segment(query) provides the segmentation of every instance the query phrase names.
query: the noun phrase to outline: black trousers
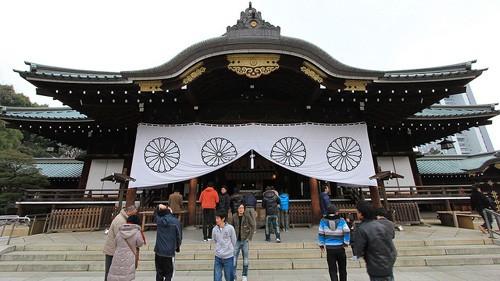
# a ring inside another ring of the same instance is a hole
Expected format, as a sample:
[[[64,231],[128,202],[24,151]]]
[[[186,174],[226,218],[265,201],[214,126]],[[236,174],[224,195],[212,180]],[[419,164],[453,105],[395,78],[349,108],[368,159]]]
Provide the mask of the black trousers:
[[[155,261],[156,277],[156,281],[169,281],[173,280],[174,275],[175,271],[174,266],[174,262],[175,258],[173,257],[165,257],[155,254]]]
[[[327,263],[328,263],[330,279],[333,281],[347,281],[347,276],[346,263],[347,265],[345,249],[343,248],[326,249],[327,255]],[[338,271],[338,276],[336,275]]]
[[[105,276],[104,280],[106,281],[107,280],[107,276],[109,272],[110,267],[112,262],[113,256],[105,255]]]
[[[212,237],[212,230],[215,225],[215,209],[203,209],[203,229],[202,227],[203,234],[203,238],[204,240],[213,238]]]

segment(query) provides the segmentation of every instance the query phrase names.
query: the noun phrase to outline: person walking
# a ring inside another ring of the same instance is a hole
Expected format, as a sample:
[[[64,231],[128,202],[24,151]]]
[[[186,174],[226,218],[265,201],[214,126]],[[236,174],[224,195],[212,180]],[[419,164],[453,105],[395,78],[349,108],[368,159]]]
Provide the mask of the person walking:
[[[278,221],[278,216],[280,201],[279,197],[275,194],[278,193],[271,187],[269,185],[263,195],[262,205],[266,211],[265,234],[265,240],[270,243],[270,238],[271,228],[273,229],[276,236],[276,242],[279,243],[281,242]]]
[[[112,261],[107,278],[108,281],[127,281],[135,279],[135,274],[139,256],[139,248],[145,244],[146,240],[140,226],[141,222],[137,214],[133,214],[128,217],[125,224],[119,227],[119,230],[116,236],[116,250],[113,256]]]
[[[320,205],[321,212],[323,216],[327,216],[327,212],[326,208],[331,204],[332,204],[329,196],[330,188],[327,184],[323,185],[321,189],[322,191],[320,195],[319,201]]]
[[[175,188],[174,192],[171,194],[170,195],[168,199],[168,204],[170,208],[172,213],[177,214],[181,212],[182,211],[183,201],[183,197],[178,188]]]
[[[249,243],[252,239],[256,225],[254,220],[250,217],[248,212],[246,212],[245,204],[241,203],[238,208],[238,216],[233,216],[232,220],[232,224],[235,230],[237,240],[233,255],[234,255],[234,280],[237,280],[237,263],[240,250],[244,259],[243,260],[242,281],[247,281],[248,277],[249,259]]]
[[[497,209],[493,203],[487,196],[483,194],[480,187],[476,185],[472,187],[470,199],[471,208],[479,213],[483,219],[484,223],[478,227],[482,232],[486,234],[488,233],[487,226],[487,220],[491,228],[493,223],[493,217],[490,213],[484,214],[484,209],[490,209],[496,211]]]
[[[109,228],[103,249],[103,253],[105,254],[105,276],[104,280],[106,281],[112,261],[116,248],[116,236],[119,231],[119,227],[123,225],[127,222],[128,217],[137,213],[136,205],[130,205],[124,209],[120,211],[120,212],[113,220]]]
[[[199,200],[201,202],[201,206],[203,211],[203,225],[202,229],[203,235],[204,242],[212,240],[212,234],[211,230],[215,223],[215,210],[216,206],[219,201],[219,197],[217,191],[212,187],[214,186],[213,182],[208,182],[207,187],[201,192]]]
[[[230,210],[230,197],[228,193],[227,192],[227,186],[223,185],[221,188],[219,196],[219,200],[218,209],[226,211],[227,214]]]
[[[354,245],[355,241],[354,239],[355,235],[356,224],[354,218],[352,214],[348,214],[350,215],[346,218],[346,221],[350,229],[350,244],[353,256],[349,259],[352,261],[359,261],[360,259],[357,255],[355,251]]]
[[[257,214],[256,212],[257,200],[255,196],[255,191],[251,191],[248,195],[244,197],[243,202],[243,203],[245,207],[245,212],[248,216],[253,222],[253,225],[256,226],[256,220]],[[254,232],[255,234],[256,227],[254,228]]]
[[[241,202],[243,202],[243,201],[245,197],[238,191],[240,191],[239,188],[235,187],[234,192],[230,197],[230,202],[231,212],[233,216],[237,214],[237,209]]]
[[[332,204],[327,207],[327,215],[319,221],[318,244],[322,254],[326,250],[330,279],[333,281],[347,281],[347,262],[345,249],[346,250],[350,243],[350,229],[345,219],[339,216],[339,208]]]
[[[154,219],[157,224],[156,244],[154,248],[155,256],[156,281],[171,281],[175,275],[175,256],[176,252],[180,252],[180,247],[182,243],[182,227],[179,220],[172,215],[171,210],[166,206],[160,203],[157,208],[154,209]]]
[[[371,203],[364,201],[359,201],[356,206],[358,219],[361,219],[361,223],[356,227],[355,240],[356,242],[354,246],[356,254],[360,257],[363,257],[366,263],[367,272],[371,281],[394,281],[393,267],[397,257],[397,252],[393,242],[395,235],[394,228],[391,221],[385,220],[377,220],[375,210]]]
[[[214,251],[215,255],[214,266],[214,281],[222,281],[223,272],[226,281],[234,281],[234,249],[236,245],[236,235],[234,227],[230,224],[226,223],[227,215],[228,213],[218,209],[216,216],[216,225],[212,231],[213,242],[215,243]]]
[[[286,191],[281,190],[279,197],[280,199],[279,218],[280,230],[287,232],[289,229],[289,196]]]

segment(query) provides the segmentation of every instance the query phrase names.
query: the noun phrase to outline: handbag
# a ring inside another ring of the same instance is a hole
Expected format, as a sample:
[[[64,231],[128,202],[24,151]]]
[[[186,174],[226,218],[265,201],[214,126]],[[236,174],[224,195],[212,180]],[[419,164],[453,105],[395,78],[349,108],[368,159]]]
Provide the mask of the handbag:
[[[136,251],[134,251],[132,246],[130,244],[126,238],[125,241],[130,249],[134,254],[135,258],[135,266],[136,270],[138,268],[139,256],[139,250],[141,249],[137,248],[136,247]]]

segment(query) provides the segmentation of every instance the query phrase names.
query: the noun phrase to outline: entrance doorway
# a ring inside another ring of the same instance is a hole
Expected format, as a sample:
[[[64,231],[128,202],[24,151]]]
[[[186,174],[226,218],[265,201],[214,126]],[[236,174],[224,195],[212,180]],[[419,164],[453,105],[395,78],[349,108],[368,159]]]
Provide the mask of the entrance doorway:
[[[309,178],[305,176],[295,173],[271,162],[254,152],[254,164],[252,169],[250,161],[250,152],[229,165],[214,172],[206,175],[200,178],[200,183],[202,187],[209,181],[213,181],[218,190],[222,185],[226,185],[230,194],[234,193],[235,188],[239,189],[241,193],[248,193],[254,191],[257,199],[262,199],[262,194],[267,186],[274,186],[277,191],[286,191],[289,195],[291,199],[310,199]]]

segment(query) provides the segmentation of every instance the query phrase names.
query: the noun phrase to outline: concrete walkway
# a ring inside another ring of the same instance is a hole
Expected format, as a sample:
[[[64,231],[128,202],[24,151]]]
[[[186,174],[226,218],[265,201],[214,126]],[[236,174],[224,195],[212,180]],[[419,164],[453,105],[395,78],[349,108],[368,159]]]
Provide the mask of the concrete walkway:
[[[398,267],[393,271],[397,280],[444,280],[448,281],[461,280],[487,281],[500,280],[500,266],[495,265],[447,266],[407,267]],[[429,226],[420,225],[418,226],[403,226],[404,230],[396,232],[395,243],[407,241],[433,241],[437,242],[449,240],[484,240],[491,241],[486,234],[482,234],[479,230],[472,230],[434,225]],[[12,238],[10,245],[19,246],[33,244],[50,246],[63,245],[103,245],[106,236],[103,231],[89,232],[55,233]],[[38,280],[103,280],[103,272],[0,272],[0,281]],[[329,280],[325,259],[325,269],[317,270],[293,270],[289,271],[255,270],[249,272],[249,280],[284,280],[288,281],[301,280]],[[316,242],[317,228],[296,228],[282,234],[282,242],[288,242],[300,241],[305,242]],[[177,273],[175,280],[186,281],[204,281],[213,280],[213,273],[205,271],[182,271]],[[203,244],[202,237],[201,230],[195,229],[184,229],[183,244]],[[358,281],[369,280],[365,268],[348,268],[348,279]],[[136,280],[154,280],[155,271],[137,271]],[[149,230],[145,232],[147,244],[153,244],[155,240],[156,230]],[[255,235],[252,243],[264,243],[264,231],[260,228]],[[7,249],[5,237],[0,240],[0,252]],[[494,239],[496,245],[498,239]]]

